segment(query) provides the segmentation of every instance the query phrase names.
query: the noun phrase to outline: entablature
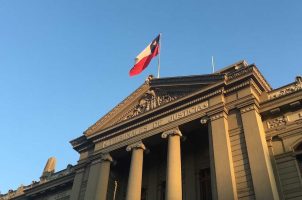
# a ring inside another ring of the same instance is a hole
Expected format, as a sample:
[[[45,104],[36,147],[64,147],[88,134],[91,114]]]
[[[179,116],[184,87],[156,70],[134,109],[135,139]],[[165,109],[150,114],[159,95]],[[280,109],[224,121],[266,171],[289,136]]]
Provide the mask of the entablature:
[[[264,119],[275,117],[284,113],[288,112],[292,112],[302,107],[302,90],[297,92],[289,94],[280,98],[278,98],[274,100],[263,102],[260,105],[260,111],[263,118]]]

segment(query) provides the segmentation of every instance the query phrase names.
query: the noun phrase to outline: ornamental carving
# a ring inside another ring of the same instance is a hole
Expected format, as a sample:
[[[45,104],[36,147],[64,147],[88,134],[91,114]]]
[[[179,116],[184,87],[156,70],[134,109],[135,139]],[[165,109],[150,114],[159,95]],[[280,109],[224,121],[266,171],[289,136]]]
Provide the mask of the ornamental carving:
[[[182,134],[178,127],[175,128],[164,132],[163,132],[161,136],[163,138],[168,138],[168,136],[173,136],[177,135],[181,137],[182,137]]]
[[[126,147],[126,151],[128,151],[128,152],[132,150],[133,149],[141,149],[146,150],[146,148],[144,144],[143,145],[142,141],[138,141],[140,142],[137,142],[133,144],[129,145]]]
[[[243,108],[240,110],[241,114],[248,112],[252,110],[255,110],[256,108],[256,106],[254,105],[249,105],[251,106],[246,106],[248,107]]]
[[[298,91],[302,89],[302,82],[301,77],[297,77],[297,79],[296,83],[293,84],[287,87],[281,89],[273,93],[269,94],[269,99],[272,99],[280,97],[294,92]]]
[[[224,117],[224,113],[221,113],[211,116],[211,121],[213,121]]]
[[[267,120],[267,125],[269,129],[275,128],[283,125],[286,125],[287,121],[287,118],[284,116],[280,116],[282,117],[278,117],[272,120],[268,121]]]
[[[162,91],[157,93],[156,94],[154,90],[149,90],[137,101],[139,102],[115,123],[117,123],[137,116],[143,113],[147,112],[165,104],[166,104],[179,98],[184,96],[186,94],[169,94],[165,92]]]

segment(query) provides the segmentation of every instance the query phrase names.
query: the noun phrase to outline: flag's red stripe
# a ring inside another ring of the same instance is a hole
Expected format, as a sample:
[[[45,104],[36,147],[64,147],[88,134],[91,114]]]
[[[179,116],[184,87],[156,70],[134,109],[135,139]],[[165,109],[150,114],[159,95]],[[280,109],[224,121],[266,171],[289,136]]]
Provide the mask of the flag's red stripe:
[[[132,76],[136,75],[140,73],[147,67],[151,60],[151,59],[157,55],[158,55],[159,51],[159,45],[157,45],[154,51],[149,55],[143,58],[133,66],[134,67],[130,70],[129,75]]]

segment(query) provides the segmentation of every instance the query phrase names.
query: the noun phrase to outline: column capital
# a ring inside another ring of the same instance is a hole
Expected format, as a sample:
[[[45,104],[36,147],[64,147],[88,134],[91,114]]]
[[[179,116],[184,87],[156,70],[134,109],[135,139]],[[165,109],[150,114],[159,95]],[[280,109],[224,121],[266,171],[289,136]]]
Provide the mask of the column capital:
[[[102,162],[106,161],[113,162],[113,160],[109,153],[105,153],[107,154],[102,154],[101,156],[101,160]]]
[[[181,137],[182,137],[182,134],[178,127],[177,127],[175,128],[174,128],[170,130],[163,132],[161,136],[162,138],[166,138],[171,135],[173,135],[171,136],[177,135]]]
[[[133,149],[141,149],[146,150],[146,148],[144,144],[143,145],[142,141],[138,141],[140,142],[137,142],[133,144],[129,145],[126,147],[126,151],[131,151]]]
[[[103,154],[99,156],[100,157],[94,159],[93,161],[92,159],[91,165],[92,165],[104,162],[106,161],[113,162],[113,160],[109,153],[105,153],[107,154]]]

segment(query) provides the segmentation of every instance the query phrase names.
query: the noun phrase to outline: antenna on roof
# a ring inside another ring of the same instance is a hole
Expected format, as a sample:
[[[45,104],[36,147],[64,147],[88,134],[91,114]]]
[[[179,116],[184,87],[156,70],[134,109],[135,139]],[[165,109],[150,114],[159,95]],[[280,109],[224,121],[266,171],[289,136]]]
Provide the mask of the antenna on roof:
[[[214,73],[215,69],[214,56],[212,56],[212,73]]]

